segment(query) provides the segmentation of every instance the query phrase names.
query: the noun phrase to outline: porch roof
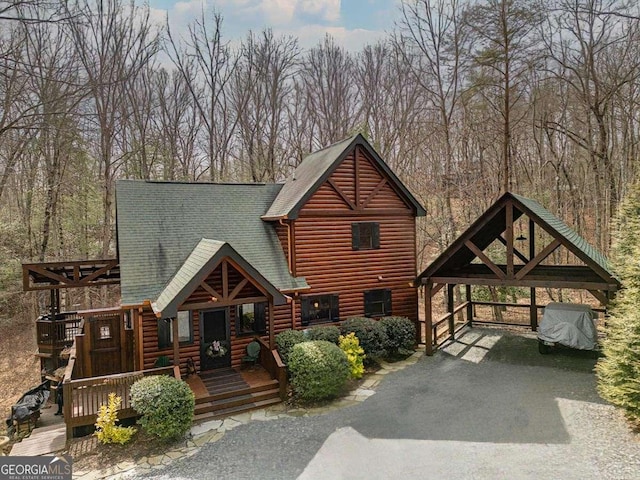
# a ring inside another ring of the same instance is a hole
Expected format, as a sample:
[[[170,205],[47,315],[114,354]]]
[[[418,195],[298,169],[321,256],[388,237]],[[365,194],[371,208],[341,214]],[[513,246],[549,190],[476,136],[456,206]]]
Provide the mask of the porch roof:
[[[286,298],[278,290],[227,243],[208,239],[201,239],[186,260],[161,293],[156,301],[151,303],[155,313],[164,317],[173,317],[177,315],[177,309],[199,285],[224,258],[230,258],[240,266],[251,278],[257,282],[272,296],[275,305],[280,305],[286,303]]]
[[[282,292],[308,288],[304,278],[295,278],[289,273],[287,261],[273,226],[259,219],[267,210],[282,187],[276,184],[229,184],[162,182],[123,180],[117,182],[116,191],[118,251],[121,275],[121,302],[123,306],[136,305],[156,300],[203,238],[226,242],[248,263],[273,286]]]

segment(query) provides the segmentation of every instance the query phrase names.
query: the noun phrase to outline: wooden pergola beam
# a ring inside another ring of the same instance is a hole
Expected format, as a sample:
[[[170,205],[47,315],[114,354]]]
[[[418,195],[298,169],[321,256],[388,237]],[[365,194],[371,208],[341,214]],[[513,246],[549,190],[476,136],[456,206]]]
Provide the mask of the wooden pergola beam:
[[[499,279],[504,280],[506,277],[505,273],[490,259],[470,240],[465,241],[465,246],[470,250],[486,265],[494,272]]]
[[[547,245],[544,249],[524,266],[515,276],[516,279],[520,280],[526,276],[529,272],[544,260],[559,247],[561,243],[558,239],[554,239],[551,243]]]

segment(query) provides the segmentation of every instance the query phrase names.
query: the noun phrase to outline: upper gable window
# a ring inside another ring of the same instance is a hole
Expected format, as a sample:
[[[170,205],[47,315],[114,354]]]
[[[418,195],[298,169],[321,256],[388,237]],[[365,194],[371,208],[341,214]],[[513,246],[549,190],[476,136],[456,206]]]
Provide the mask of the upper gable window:
[[[358,223],[352,223],[352,246],[353,250],[377,249],[380,248],[379,229],[379,223],[375,222],[360,222]]]

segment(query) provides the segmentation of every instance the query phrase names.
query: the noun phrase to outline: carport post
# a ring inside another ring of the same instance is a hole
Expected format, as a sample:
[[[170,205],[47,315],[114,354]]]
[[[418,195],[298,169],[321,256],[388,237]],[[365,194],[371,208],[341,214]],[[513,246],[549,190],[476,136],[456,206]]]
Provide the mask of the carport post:
[[[455,340],[455,320],[453,312],[454,310],[454,292],[455,284],[447,284],[447,311],[449,314],[448,324],[449,328],[449,335],[451,340]]]
[[[467,284],[466,286],[465,284],[466,294],[466,299],[468,303],[466,308],[467,312],[467,323],[469,327],[472,327],[473,321],[473,305],[471,299],[472,294],[471,291],[471,285]]]
[[[536,292],[536,288],[532,287],[530,290],[530,322],[532,331],[537,331],[537,309]]]
[[[424,297],[425,319],[424,326],[425,324],[425,354],[429,356],[433,355],[432,321],[432,286],[431,282],[427,282],[424,286]]]

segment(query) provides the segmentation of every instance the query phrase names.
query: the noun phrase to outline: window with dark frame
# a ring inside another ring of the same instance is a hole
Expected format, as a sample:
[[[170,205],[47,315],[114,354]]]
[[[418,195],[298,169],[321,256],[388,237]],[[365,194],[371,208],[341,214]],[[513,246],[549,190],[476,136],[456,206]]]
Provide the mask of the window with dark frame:
[[[321,295],[317,296],[301,297],[301,322],[303,326],[319,323],[335,322],[339,321],[339,298],[337,294],[331,294],[329,295]]]
[[[388,316],[392,314],[392,307],[391,289],[377,289],[364,292],[364,308],[366,317],[375,317]]]
[[[352,246],[353,250],[380,249],[380,227],[378,222],[359,222],[357,223],[352,223]]]
[[[238,305],[236,309],[236,336],[262,334],[266,333],[266,318],[268,303],[266,302],[259,303],[255,303]]]
[[[191,311],[180,311],[177,315],[178,326],[179,342],[181,345],[193,343],[193,333]],[[158,349],[164,349],[171,348],[173,344],[172,318],[162,318],[158,320]]]

